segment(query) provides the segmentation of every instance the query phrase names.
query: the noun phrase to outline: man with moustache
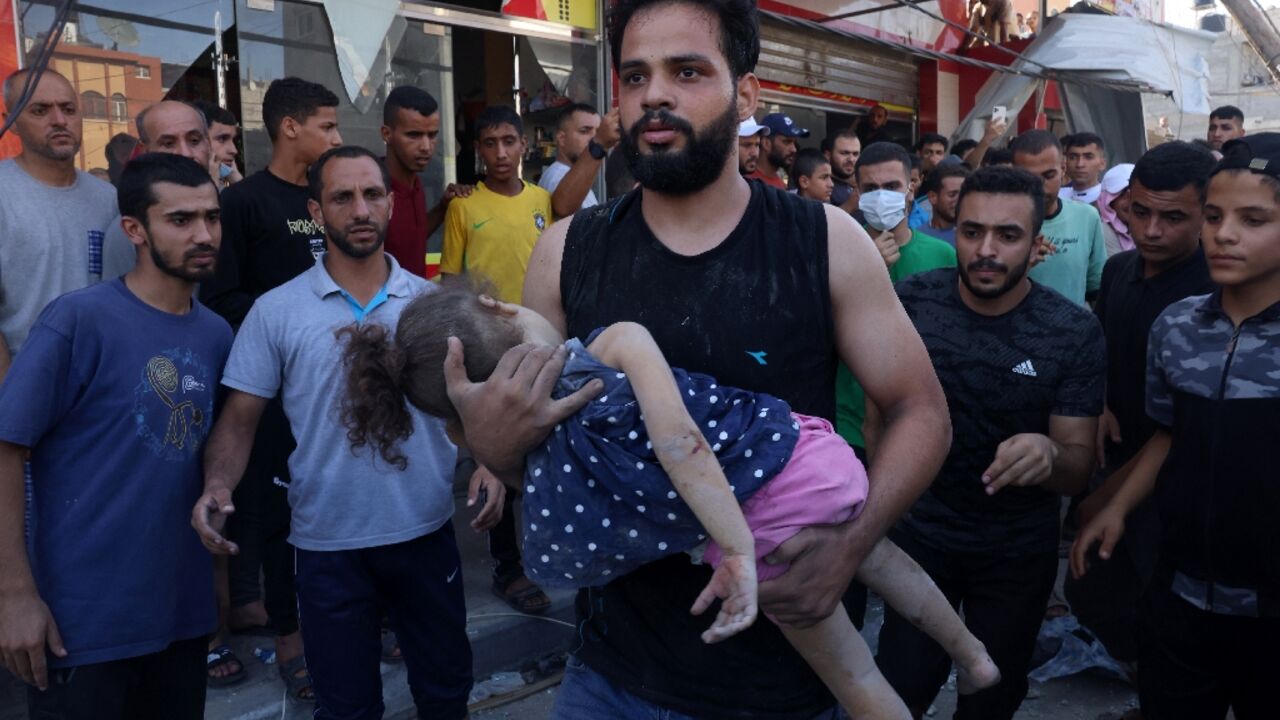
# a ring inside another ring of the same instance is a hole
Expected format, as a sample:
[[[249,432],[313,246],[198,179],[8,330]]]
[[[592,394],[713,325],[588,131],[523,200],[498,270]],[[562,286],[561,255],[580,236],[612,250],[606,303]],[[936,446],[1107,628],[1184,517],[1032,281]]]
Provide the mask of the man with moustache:
[[[1044,217],[1045,195],[1041,180],[1021,170],[983,167],[964,181],[957,206],[957,270],[940,269],[912,276],[896,285],[899,297],[925,343],[947,397],[954,434],[951,449],[937,478],[889,535],[922,566],[963,615],[970,630],[984,643],[1004,676],[996,686],[958,698],[956,718],[1011,719],[1028,690],[1027,674],[1044,610],[1058,572],[1059,500],[1082,489],[1094,465],[1094,436],[1103,398],[1104,350],[1101,328],[1091,313],[1026,277]],[[878,665],[917,719],[923,715],[948,677],[951,662],[939,645],[888,608],[879,643]]]
[[[313,716],[320,720],[382,717],[379,634],[384,611],[388,614],[402,650],[419,717],[454,720],[465,717],[472,680],[458,552],[452,529],[452,477],[456,453],[440,421],[415,412],[413,440],[403,444],[406,466],[389,465],[368,448],[352,450],[342,421],[343,345],[335,331],[353,323],[394,326],[407,303],[433,286],[402,269],[383,249],[392,204],[387,174],[379,159],[363,147],[347,146],[326,151],[309,170],[310,211],[315,224],[324,228],[327,248],[310,270],[258,298],[238,332],[222,380],[229,393],[205,455],[205,491],[192,510],[192,523],[211,553],[232,554],[237,547],[220,533],[227,517],[236,510],[231,498],[248,462],[255,428],[270,399],[278,394],[299,445],[288,459],[293,480],[289,492],[299,613],[317,705]],[[484,530],[497,520],[505,494],[500,482],[483,482],[489,499],[472,526]],[[472,484],[471,498],[474,502],[481,484]]]
[[[39,77],[28,103],[12,126],[23,145],[18,157],[0,162],[0,261],[0,380],[4,375],[12,356],[20,350],[33,323],[46,304],[58,296],[96,282],[102,275],[101,255],[104,234],[117,212],[113,186],[75,169],[82,138],[82,121],[76,93],[68,79],[53,70],[45,70]],[[3,95],[8,113],[12,113],[32,72],[18,69],[3,81]]]
[[[923,348],[893,294],[879,252],[848,214],[833,206],[809,202],[763,183],[743,181],[733,152],[737,127],[758,108],[759,83],[753,71],[759,54],[759,15],[752,0],[623,0],[611,6],[609,37],[619,75],[623,151],[639,189],[553,226],[542,236],[530,261],[523,301],[573,337],[619,321],[636,321],[648,328],[671,364],[714,375],[722,383],[781,396],[798,412],[832,418],[836,362],[848,364],[889,418],[881,449],[883,461],[870,468],[870,498],[856,523],[804,531],[771,557],[790,566],[785,575],[761,585],[760,607],[780,623],[806,626],[834,611],[867,549],[924,488],[942,460],[950,435],[943,400]],[[705,645],[698,637],[706,622],[687,612],[711,571],[679,556],[648,565],[602,588],[580,592],[577,604],[581,640],[558,695],[554,717],[767,718],[789,720],[837,717],[829,692],[767,620],[721,645]],[[446,366],[449,389],[477,459],[504,479],[517,480],[528,448],[574,408],[553,406],[548,392],[566,356],[563,350],[513,348],[523,366],[515,375],[469,384],[461,367],[467,350],[454,342]]]
[[[228,324],[193,298],[196,284],[213,274],[220,237],[218,196],[206,166],[174,155],[145,154],[131,162],[119,178],[119,211],[138,258],[128,274],[56,298],[41,314],[0,391],[0,577],[0,657],[7,668],[29,684],[27,703],[30,717],[66,720],[198,720],[204,716],[206,642],[217,624],[211,560],[187,525],[189,508],[201,491],[200,455],[214,418],[217,383],[232,342]],[[33,498],[30,526],[24,522],[23,460],[29,453]]]
[[[146,152],[170,153],[187,157],[206,167],[211,166],[212,150],[205,117],[195,107],[179,101],[163,101],[146,107],[136,118],[140,146]],[[103,251],[103,279],[111,279],[127,273],[135,264],[134,247],[122,225],[122,218],[117,217],[106,232]]]
[[[389,222],[386,249],[405,270],[421,277],[429,277],[426,261],[427,240],[442,223],[449,203],[456,198],[469,196],[473,190],[472,186],[449,184],[439,204],[428,212],[423,188],[419,174],[425,171],[434,155],[439,139],[441,120],[437,100],[424,90],[413,86],[398,86],[388,93],[383,110],[382,137],[386,146],[384,162],[391,180],[391,189],[398,209]]]
[[[830,161],[834,185],[830,203],[852,214],[858,209],[859,194],[855,174],[856,165],[862,150],[862,143],[855,131],[850,128],[840,132],[833,137]]]
[[[761,152],[756,172],[751,177],[783,190],[788,189],[787,181],[782,178],[781,173],[785,171],[789,172],[798,150],[796,138],[807,138],[810,134],[809,130],[798,127],[790,117],[782,113],[772,113],[764,117],[760,124],[769,129],[769,134],[761,138]]]
[[[1202,196],[1216,161],[1208,150],[1177,140],[1151,148],[1137,163],[1130,178],[1130,228],[1136,248],[1111,257],[1104,270],[1095,312],[1102,325],[1106,340],[1107,368],[1106,403],[1099,424],[1097,441],[1098,461],[1106,480],[1092,490],[1078,507],[1079,527],[1087,525],[1118,491],[1132,471],[1134,458],[1159,427],[1145,412],[1148,342],[1153,324],[1166,307],[1186,297],[1209,294],[1214,288],[1200,240],[1203,221]],[[1138,658],[1137,611],[1139,599],[1155,569],[1160,531],[1153,503],[1143,503],[1126,518],[1127,531],[1107,563],[1097,563],[1088,575],[1067,578],[1065,593],[1075,615],[1097,636],[1115,659],[1132,667]]]
[[[769,134],[769,128],[759,124],[752,117],[740,122],[738,134],[738,150],[739,172],[745,176],[751,176],[757,170],[761,149],[761,138]]]

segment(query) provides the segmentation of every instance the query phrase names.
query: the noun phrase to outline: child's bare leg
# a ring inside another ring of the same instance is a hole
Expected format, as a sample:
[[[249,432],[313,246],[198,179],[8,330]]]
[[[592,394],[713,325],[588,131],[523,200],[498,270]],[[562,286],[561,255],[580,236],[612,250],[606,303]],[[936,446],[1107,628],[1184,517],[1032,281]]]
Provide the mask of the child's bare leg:
[[[881,539],[864,561],[855,578],[885,599],[885,603],[941,645],[957,666],[957,690],[963,695],[996,685],[1000,679],[999,670],[981,642],[966,627],[944,595],[924,570],[909,556],[888,539]]]
[[[903,702],[879,671],[868,647],[853,625],[842,606],[826,619],[808,628],[801,629],[788,627],[781,628],[786,637],[835,696],[842,707],[856,720],[907,720],[912,716]]]

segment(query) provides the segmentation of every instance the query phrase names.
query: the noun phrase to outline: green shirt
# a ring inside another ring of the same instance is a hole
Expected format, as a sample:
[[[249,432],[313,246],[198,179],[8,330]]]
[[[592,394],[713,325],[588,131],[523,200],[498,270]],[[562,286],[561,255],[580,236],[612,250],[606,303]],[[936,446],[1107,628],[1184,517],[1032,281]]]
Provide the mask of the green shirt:
[[[1095,292],[1100,288],[1102,272],[1107,256],[1102,224],[1097,211],[1092,206],[1072,200],[1062,200],[1058,214],[1043,221],[1041,234],[1056,247],[1055,252],[1029,271],[1029,276],[1033,281],[1053,289],[1079,305],[1086,305],[1086,294]]]
[[[895,283],[916,274],[943,267],[956,267],[957,261],[955,249],[942,240],[923,233],[919,230],[912,230],[912,240],[900,248],[900,258],[889,270],[890,279]],[[865,418],[865,393],[848,368],[842,362],[838,369],[836,384],[836,430],[852,447],[865,448],[863,425]]]

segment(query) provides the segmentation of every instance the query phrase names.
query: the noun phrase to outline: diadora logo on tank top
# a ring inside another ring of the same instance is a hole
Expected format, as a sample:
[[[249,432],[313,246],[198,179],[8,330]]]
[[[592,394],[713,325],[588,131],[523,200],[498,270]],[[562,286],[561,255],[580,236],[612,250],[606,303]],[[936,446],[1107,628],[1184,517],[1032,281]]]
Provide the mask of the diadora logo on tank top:
[[[763,366],[767,365],[767,351],[745,351],[748,356],[755,360],[758,364]]]

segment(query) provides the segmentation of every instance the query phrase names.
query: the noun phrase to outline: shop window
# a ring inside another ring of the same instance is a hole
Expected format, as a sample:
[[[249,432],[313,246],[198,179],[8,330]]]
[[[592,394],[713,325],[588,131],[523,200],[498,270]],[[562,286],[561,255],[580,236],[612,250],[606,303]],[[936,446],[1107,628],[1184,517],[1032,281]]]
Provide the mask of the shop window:
[[[108,158],[108,145],[114,136],[134,131],[126,124],[140,109],[163,99],[190,100],[200,98],[216,102],[219,98],[216,68],[213,61],[215,41],[214,15],[221,14],[225,55],[235,57],[235,0],[84,0],[78,4],[54,52],[50,65],[72,81],[81,100],[85,116],[111,122],[85,122],[77,166],[83,170],[105,167],[116,170],[122,165],[120,157]],[[20,21],[20,47],[32,52],[39,47],[52,25],[57,2],[49,0],[19,0],[15,15]],[[228,102],[238,105],[238,87],[227,87]],[[124,147],[120,140],[112,148]]]
[[[110,99],[110,116],[113,121],[128,121],[128,108],[127,101],[124,95],[115,92]]]
[[[105,119],[107,116],[107,102],[105,97],[100,93],[93,91],[85,91],[80,95],[81,112],[84,117],[94,119]]]

